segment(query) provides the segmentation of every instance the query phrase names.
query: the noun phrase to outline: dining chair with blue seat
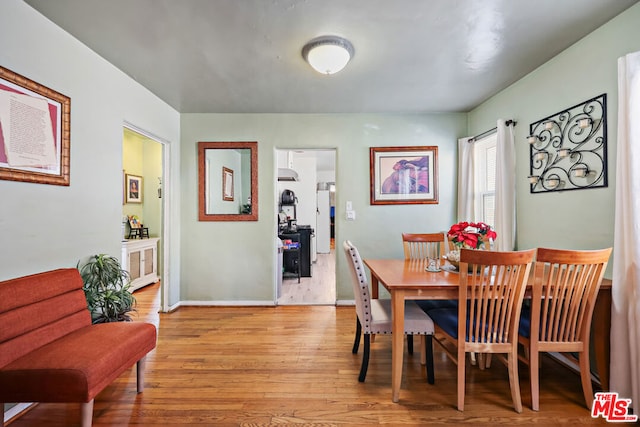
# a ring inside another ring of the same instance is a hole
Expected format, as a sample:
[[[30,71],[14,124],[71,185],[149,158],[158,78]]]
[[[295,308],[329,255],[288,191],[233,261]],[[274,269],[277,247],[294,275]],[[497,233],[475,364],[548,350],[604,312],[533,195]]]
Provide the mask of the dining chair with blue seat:
[[[535,250],[507,252],[482,251],[462,249],[460,256],[460,265],[458,295],[458,301],[466,301],[455,308],[450,307],[432,309],[427,312],[434,322],[436,331],[434,340],[440,344],[447,355],[457,366],[457,406],[459,411],[464,411],[466,360],[465,353],[508,355],[500,358],[508,367],[511,394],[514,408],[518,413],[522,412],[522,407],[518,373],[517,334],[521,307],[534,256]]]
[[[532,410],[539,411],[539,352],[555,352],[562,353],[570,360],[579,366],[582,385],[586,406],[591,409],[593,401],[593,388],[591,383],[590,342],[591,321],[597,296],[612,249],[592,250],[570,250],[539,248],[537,252],[530,308],[523,309],[519,324],[519,342],[524,346],[527,356],[520,359],[529,365],[532,403]]]
[[[392,334],[392,320],[391,299],[371,299],[369,285],[363,263],[357,248],[348,240],[343,243],[343,249],[348,260],[349,270],[351,274],[356,308],[356,331],[352,353],[357,355],[361,335],[364,334],[364,351],[359,378],[359,382],[364,382],[366,377],[370,353],[371,337],[377,334]],[[427,379],[430,384],[434,384],[435,379],[434,370],[432,337],[434,332],[434,324],[428,315],[412,301],[405,301],[404,333],[409,337],[416,335],[425,335],[424,346],[421,350],[426,356],[426,365]]]
[[[405,260],[413,260],[426,259],[429,257],[434,257],[441,260],[444,255],[449,252],[449,243],[445,232],[436,232],[434,233],[402,233],[403,248]],[[457,300],[417,300],[416,302],[425,312],[434,308],[457,307]]]

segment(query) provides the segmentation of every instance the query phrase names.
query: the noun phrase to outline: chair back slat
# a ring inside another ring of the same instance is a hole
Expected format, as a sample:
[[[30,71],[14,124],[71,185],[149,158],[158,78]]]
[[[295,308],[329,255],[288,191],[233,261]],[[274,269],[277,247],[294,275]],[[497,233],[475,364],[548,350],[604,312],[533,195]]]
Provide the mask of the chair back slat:
[[[495,344],[511,344],[517,341],[517,320],[520,314],[521,305],[535,250],[512,252],[477,251],[461,249],[459,301],[467,300],[469,304],[459,304],[459,319],[468,319],[468,326],[459,321],[459,337],[466,337],[466,341],[470,343]]]
[[[540,342],[554,343],[579,342],[584,340],[590,329],[591,318],[597,295],[611,251],[611,248],[597,251],[577,251],[540,248],[538,252],[535,272],[534,289],[532,295],[532,319],[538,312],[539,322],[532,322],[531,334],[537,333]]]
[[[425,259],[429,257],[434,257],[439,258],[449,251],[449,246],[444,232],[439,232],[437,233],[424,233],[420,234],[408,233],[403,233],[402,236],[405,259],[412,260]]]

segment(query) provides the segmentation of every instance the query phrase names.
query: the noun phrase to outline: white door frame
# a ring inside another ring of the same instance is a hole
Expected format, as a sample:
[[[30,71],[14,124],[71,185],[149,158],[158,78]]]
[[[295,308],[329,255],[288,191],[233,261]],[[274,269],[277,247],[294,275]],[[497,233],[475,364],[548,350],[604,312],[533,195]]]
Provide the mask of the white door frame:
[[[169,263],[169,253],[170,241],[168,230],[169,230],[171,207],[171,196],[167,190],[171,188],[170,163],[171,151],[169,141],[139,127],[125,120],[122,126],[128,129],[154,141],[163,145],[162,156],[162,227],[160,239],[161,251],[163,257],[161,277],[161,311],[166,312],[171,311],[168,304],[170,286]]]

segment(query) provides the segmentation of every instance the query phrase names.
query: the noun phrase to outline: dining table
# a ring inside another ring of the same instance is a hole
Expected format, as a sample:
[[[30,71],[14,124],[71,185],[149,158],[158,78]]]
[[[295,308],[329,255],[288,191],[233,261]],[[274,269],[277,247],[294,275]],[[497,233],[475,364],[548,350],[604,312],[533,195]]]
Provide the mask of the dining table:
[[[383,286],[390,294],[392,310],[392,402],[399,402],[403,363],[404,337],[404,312],[406,300],[445,300],[458,299],[458,287],[460,275],[454,267],[448,264],[443,265],[440,271],[431,272],[426,269],[427,265],[426,260],[384,259],[363,259],[364,264],[369,268],[371,275],[371,298],[379,298],[379,285]],[[609,371],[609,341],[611,306],[611,280],[605,279],[601,285],[592,319],[592,331],[595,361],[602,389],[608,391]],[[530,295],[533,274],[531,274],[525,298]]]

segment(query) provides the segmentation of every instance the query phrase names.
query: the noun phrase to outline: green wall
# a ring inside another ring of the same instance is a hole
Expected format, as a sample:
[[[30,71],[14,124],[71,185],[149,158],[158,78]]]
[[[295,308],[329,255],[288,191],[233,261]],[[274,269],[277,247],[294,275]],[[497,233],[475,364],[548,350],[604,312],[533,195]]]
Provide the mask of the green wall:
[[[517,235],[517,247],[523,249],[541,246],[580,249],[592,249],[613,246],[614,229],[615,167],[616,163],[618,106],[617,85],[617,61],[619,57],[640,49],[640,4],[634,6],[561,53],[525,77],[491,98],[469,113],[469,133],[473,134],[495,126],[495,119],[499,117],[515,119],[518,123],[516,130]],[[531,194],[527,180],[529,173],[529,148],[526,138],[529,132],[529,124],[603,93],[607,93],[608,162],[608,187],[575,191]]]
[[[181,118],[181,180],[182,212],[181,299],[188,302],[215,301],[273,302],[275,283],[275,247],[277,202],[276,185],[276,149],[336,148],[336,247],[337,299],[353,300],[349,274],[340,245],[343,240],[350,239],[358,246],[363,257],[403,257],[401,233],[448,229],[455,217],[456,139],[466,133],[466,114],[409,114],[405,115],[345,114],[183,114]],[[258,141],[259,222],[198,222],[197,217],[197,141],[231,141]],[[439,205],[415,205],[371,206],[369,202],[369,146],[438,145]],[[355,221],[345,221],[345,203],[352,200],[357,216]]]
[[[173,172],[175,187],[171,192],[176,208],[170,214],[177,225],[170,230],[170,239],[179,234],[179,114],[150,92],[20,0],[3,0],[0,4],[0,65],[70,97],[71,101],[70,187],[0,180],[0,280],[21,276],[63,267],[75,267],[78,260],[95,253],[105,253],[121,257],[121,235],[123,176],[123,126],[126,121],[166,139],[174,161]],[[177,304],[179,281],[179,241],[176,237],[170,248],[171,276],[165,279],[169,286],[169,304]]]

